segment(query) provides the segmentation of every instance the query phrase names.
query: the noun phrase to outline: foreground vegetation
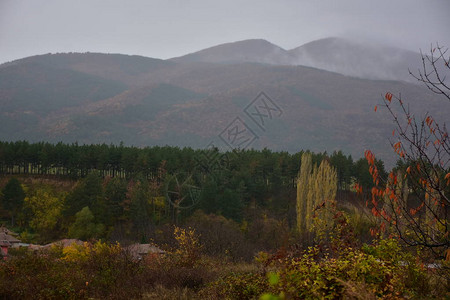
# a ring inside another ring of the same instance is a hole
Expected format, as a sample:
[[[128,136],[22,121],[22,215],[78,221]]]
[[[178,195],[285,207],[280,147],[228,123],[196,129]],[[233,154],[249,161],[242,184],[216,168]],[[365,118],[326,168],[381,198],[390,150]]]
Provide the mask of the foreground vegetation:
[[[9,259],[0,263],[0,297],[8,299],[106,299],[144,298],[149,299],[333,299],[347,298],[351,299],[434,298],[448,297],[448,281],[441,269],[431,269],[424,266],[418,258],[403,251],[395,239],[380,239],[369,245],[358,245],[349,232],[348,224],[342,223],[335,230],[336,236],[327,244],[323,244],[303,250],[294,247],[281,249],[273,253],[260,252],[251,263],[233,262],[204,255],[203,246],[194,230],[175,227],[174,236],[175,245],[163,255],[148,255],[141,260],[136,260],[129,252],[118,245],[96,242],[79,245],[74,244],[65,248],[55,246],[43,252],[33,252],[24,248],[15,251]]]
[[[195,168],[191,173],[171,171],[163,159],[155,172],[133,172],[111,177],[97,169],[89,169],[85,177],[57,176],[22,174],[17,177],[6,174],[2,180],[0,217],[19,232],[21,241],[41,244],[67,237],[89,241],[82,245],[53,246],[45,250],[11,249],[9,257],[0,263],[0,298],[71,299],[87,298],[105,299],[141,298],[156,299],[341,299],[441,298],[448,296],[449,254],[445,245],[430,249],[425,245],[405,250],[406,243],[395,233],[398,228],[382,220],[361,203],[370,192],[377,191],[378,181],[386,178],[382,163],[372,158],[362,165],[339,153],[330,156],[302,152],[296,177],[288,180],[289,163],[282,164],[289,155],[265,151],[243,151],[231,160],[220,159],[219,165],[208,170]],[[125,246],[134,242],[153,243],[166,251],[163,255],[150,253],[140,260]],[[414,178],[398,176],[398,181],[389,186],[411,208],[422,195],[410,196],[398,184],[415,183]],[[415,222],[427,220],[427,214],[418,211]],[[410,164],[398,164],[395,173],[410,168]],[[351,184],[357,180],[362,183],[353,188]],[[182,154],[184,150],[174,148],[175,153]],[[384,200],[387,213],[389,201]]]

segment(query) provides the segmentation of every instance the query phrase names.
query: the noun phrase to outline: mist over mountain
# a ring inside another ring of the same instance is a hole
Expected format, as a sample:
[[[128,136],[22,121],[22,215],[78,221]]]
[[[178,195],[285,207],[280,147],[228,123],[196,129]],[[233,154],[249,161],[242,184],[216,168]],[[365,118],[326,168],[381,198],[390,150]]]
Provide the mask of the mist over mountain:
[[[303,65],[351,76],[369,79],[390,80],[400,80],[413,82],[417,81],[409,74],[409,70],[416,72],[421,66],[421,54],[393,47],[382,46],[370,44],[365,44],[340,38],[328,38],[311,42],[289,51],[292,56],[291,63],[295,65]]]
[[[418,116],[425,114],[424,108],[438,120],[447,120],[450,105],[420,85],[387,79],[403,76],[401,72],[388,73],[387,66],[404,64],[406,60],[413,62],[414,53],[384,48],[369,50],[363,45],[355,46],[343,40],[326,39],[307,44],[289,51],[283,49],[263,40],[251,40],[221,45],[178,58],[167,60],[116,54],[84,53],[51,54],[35,56],[0,65],[0,140],[13,140],[92,143],[123,143],[139,146],[166,144],[202,148],[212,142],[224,150],[231,146],[224,141],[224,135],[236,119],[241,120],[255,137],[252,147],[292,151],[303,149],[322,151],[342,150],[356,157],[361,157],[366,149],[371,149],[380,157],[392,165],[394,158],[388,141],[394,125],[385,112],[374,113],[374,106],[380,103],[382,95],[388,91],[400,94]],[[270,118],[252,118],[248,112],[262,91],[280,110]],[[360,77],[374,77],[377,71],[384,80],[365,79]],[[263,127],[258,120],[265,122]]]
[[[303,65],[360,78],[382,80],[399,80],[411,82],[417,81],[409,73],[409,69],[415,72],[421,65],[420,54],[399,48],[363,43],[341,38],[326,38],[311,42],[290,50],[283,49],[265,40],[247,40],[219,45],[183,56],[171,59],[172,61],[181,62],[237,63],[247,62],[280,65]]]

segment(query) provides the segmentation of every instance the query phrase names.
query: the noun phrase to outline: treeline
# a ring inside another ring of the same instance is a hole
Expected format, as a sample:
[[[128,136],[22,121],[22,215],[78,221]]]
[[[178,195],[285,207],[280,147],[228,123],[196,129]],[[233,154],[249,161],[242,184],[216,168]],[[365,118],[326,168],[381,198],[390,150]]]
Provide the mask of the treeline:
[[[205,174],[209,174],[218,170],[228,171],[236,175],[242,173],[266,185],[295,185],[295,180],[300,167],[300,158],[304,150],[294,154],[286,152],[274,152],[270,150],[236,150],[222,153],[217,149],[202,149],[182,148],[170,146],[159,146],[139,148],[121,145],[110,145],[104,144],[90,145],[68,144],[60,143],[54,144],[46,142],[30,143],[26,141],[6,142],[0,142],[0,174],[19,175],[52,175],[79,179],[94,171],[98,172],[102,177],[117,177],[129,179],[139,175],[151,178],[155,176],[162,162],[165,162],[164,167],[169,174],[184,172],[193,172]],[[355,180],[365,187],[371,187],[371,178],[367,171],[368,167],[366,160],[362,158],[355,162],[350,155],[347,156],[340,151],[336,151],[329,155],[325,152],[313,154],[313,163],[318,163],[327,157],[338,172],[338,189],[347,190]],[[383,162],[378,160],[378,168],[385,174]]]
[[[113,240],[147,241],[151,239],[155,240],[162,227],[193,221],[192,217],[198,209],[209,216],[219,216],[229,221],[217,221],[219,227],[228,226],[237,236],[245,233],[259,238],[252,242],[270,245],[277,240],[273,237],[261,238],[261,228],[288,228],[294,228],[296,223],[296,188],[302,151],[294,154],[267,150],[242,150],[223,153],[217,149],[199,150],[166,146],[140,148],[121,145],[91,145],[14,142],[0,142],[0,172],[6,180],[0,180],[0,219],[19,227],[18,231],[31,235],[28,240],[44,242],[68,236],[81,239],[102,238]],[[340,151],[328,155],[324,153],[312,154],[312,164],[317,165],[325,159],[336,169],[338,191],[336,197],[337,203],[345,203],[356,196],[350,189],[355,181],[370,190],[372,181],[365,159],[354,160]],[[379,160],[380,171],[384,173],[383,164]],[[211,218],[205,226],[212,226]]]

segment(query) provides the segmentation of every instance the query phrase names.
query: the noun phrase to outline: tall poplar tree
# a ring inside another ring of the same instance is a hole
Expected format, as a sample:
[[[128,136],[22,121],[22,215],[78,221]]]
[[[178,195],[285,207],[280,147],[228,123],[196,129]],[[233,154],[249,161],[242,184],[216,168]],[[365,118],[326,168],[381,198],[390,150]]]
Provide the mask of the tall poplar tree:
[[[311,153],[304,153],[301,158],[301,165],[297,180],[297,199],[296,203],[297,221],[297,229],[300,234],[305,233],[306,229],[307,200],[309,181],[311,175],[312,165],[312,157]]]
[[[312,165],[312,155],[309,153],[303,153],[301,160],[301,166],[297,181],[297,201],[296,205],[297,215],[297,229],[301,234],[322,231],[326,230],[332,222],[332,215],[331,208],[333,207],[337,190],[337,174],[336,169],[329,164],[327,160],[323,159],[318,168]]]

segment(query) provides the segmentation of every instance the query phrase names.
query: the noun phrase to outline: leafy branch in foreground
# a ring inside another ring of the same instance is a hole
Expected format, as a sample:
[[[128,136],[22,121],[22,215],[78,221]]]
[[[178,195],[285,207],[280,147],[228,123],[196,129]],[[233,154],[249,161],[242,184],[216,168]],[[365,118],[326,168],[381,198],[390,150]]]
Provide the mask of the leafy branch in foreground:
[[[423,118],[418,118],[411,113],[408,106],[404,103],[400,95],[396,96],[388,91],[383,99],[383,105],[392,117],[396,128],[392,133],[395,139],[390,141],[392,148],[399,157],[399,162],[397,170],[393,170],[385,183],[379,176],[374,154],[369,150],[365,152],[365,156],[370,166],[369,170],[375,185],[372,189],[370,203],[372,207],[372,213],[380,219],[380,227],[373,233],[378,233],[390,229],[392,234],[398,237],[410,246],[420,246],[429,250],[437,257],[450,256],[449,222],[450,166],[450,141],[445,123],[440,125],[428,112]],[[449,60],[444,57],[447,51],[439,46],[431,50],[431,55],[422,55],[423,69],[415,78],[424,83],[432,91],[442,95],[450,100],[450,87],[446,84],[445,77],[439,74],[444,70],[450,70]]]

